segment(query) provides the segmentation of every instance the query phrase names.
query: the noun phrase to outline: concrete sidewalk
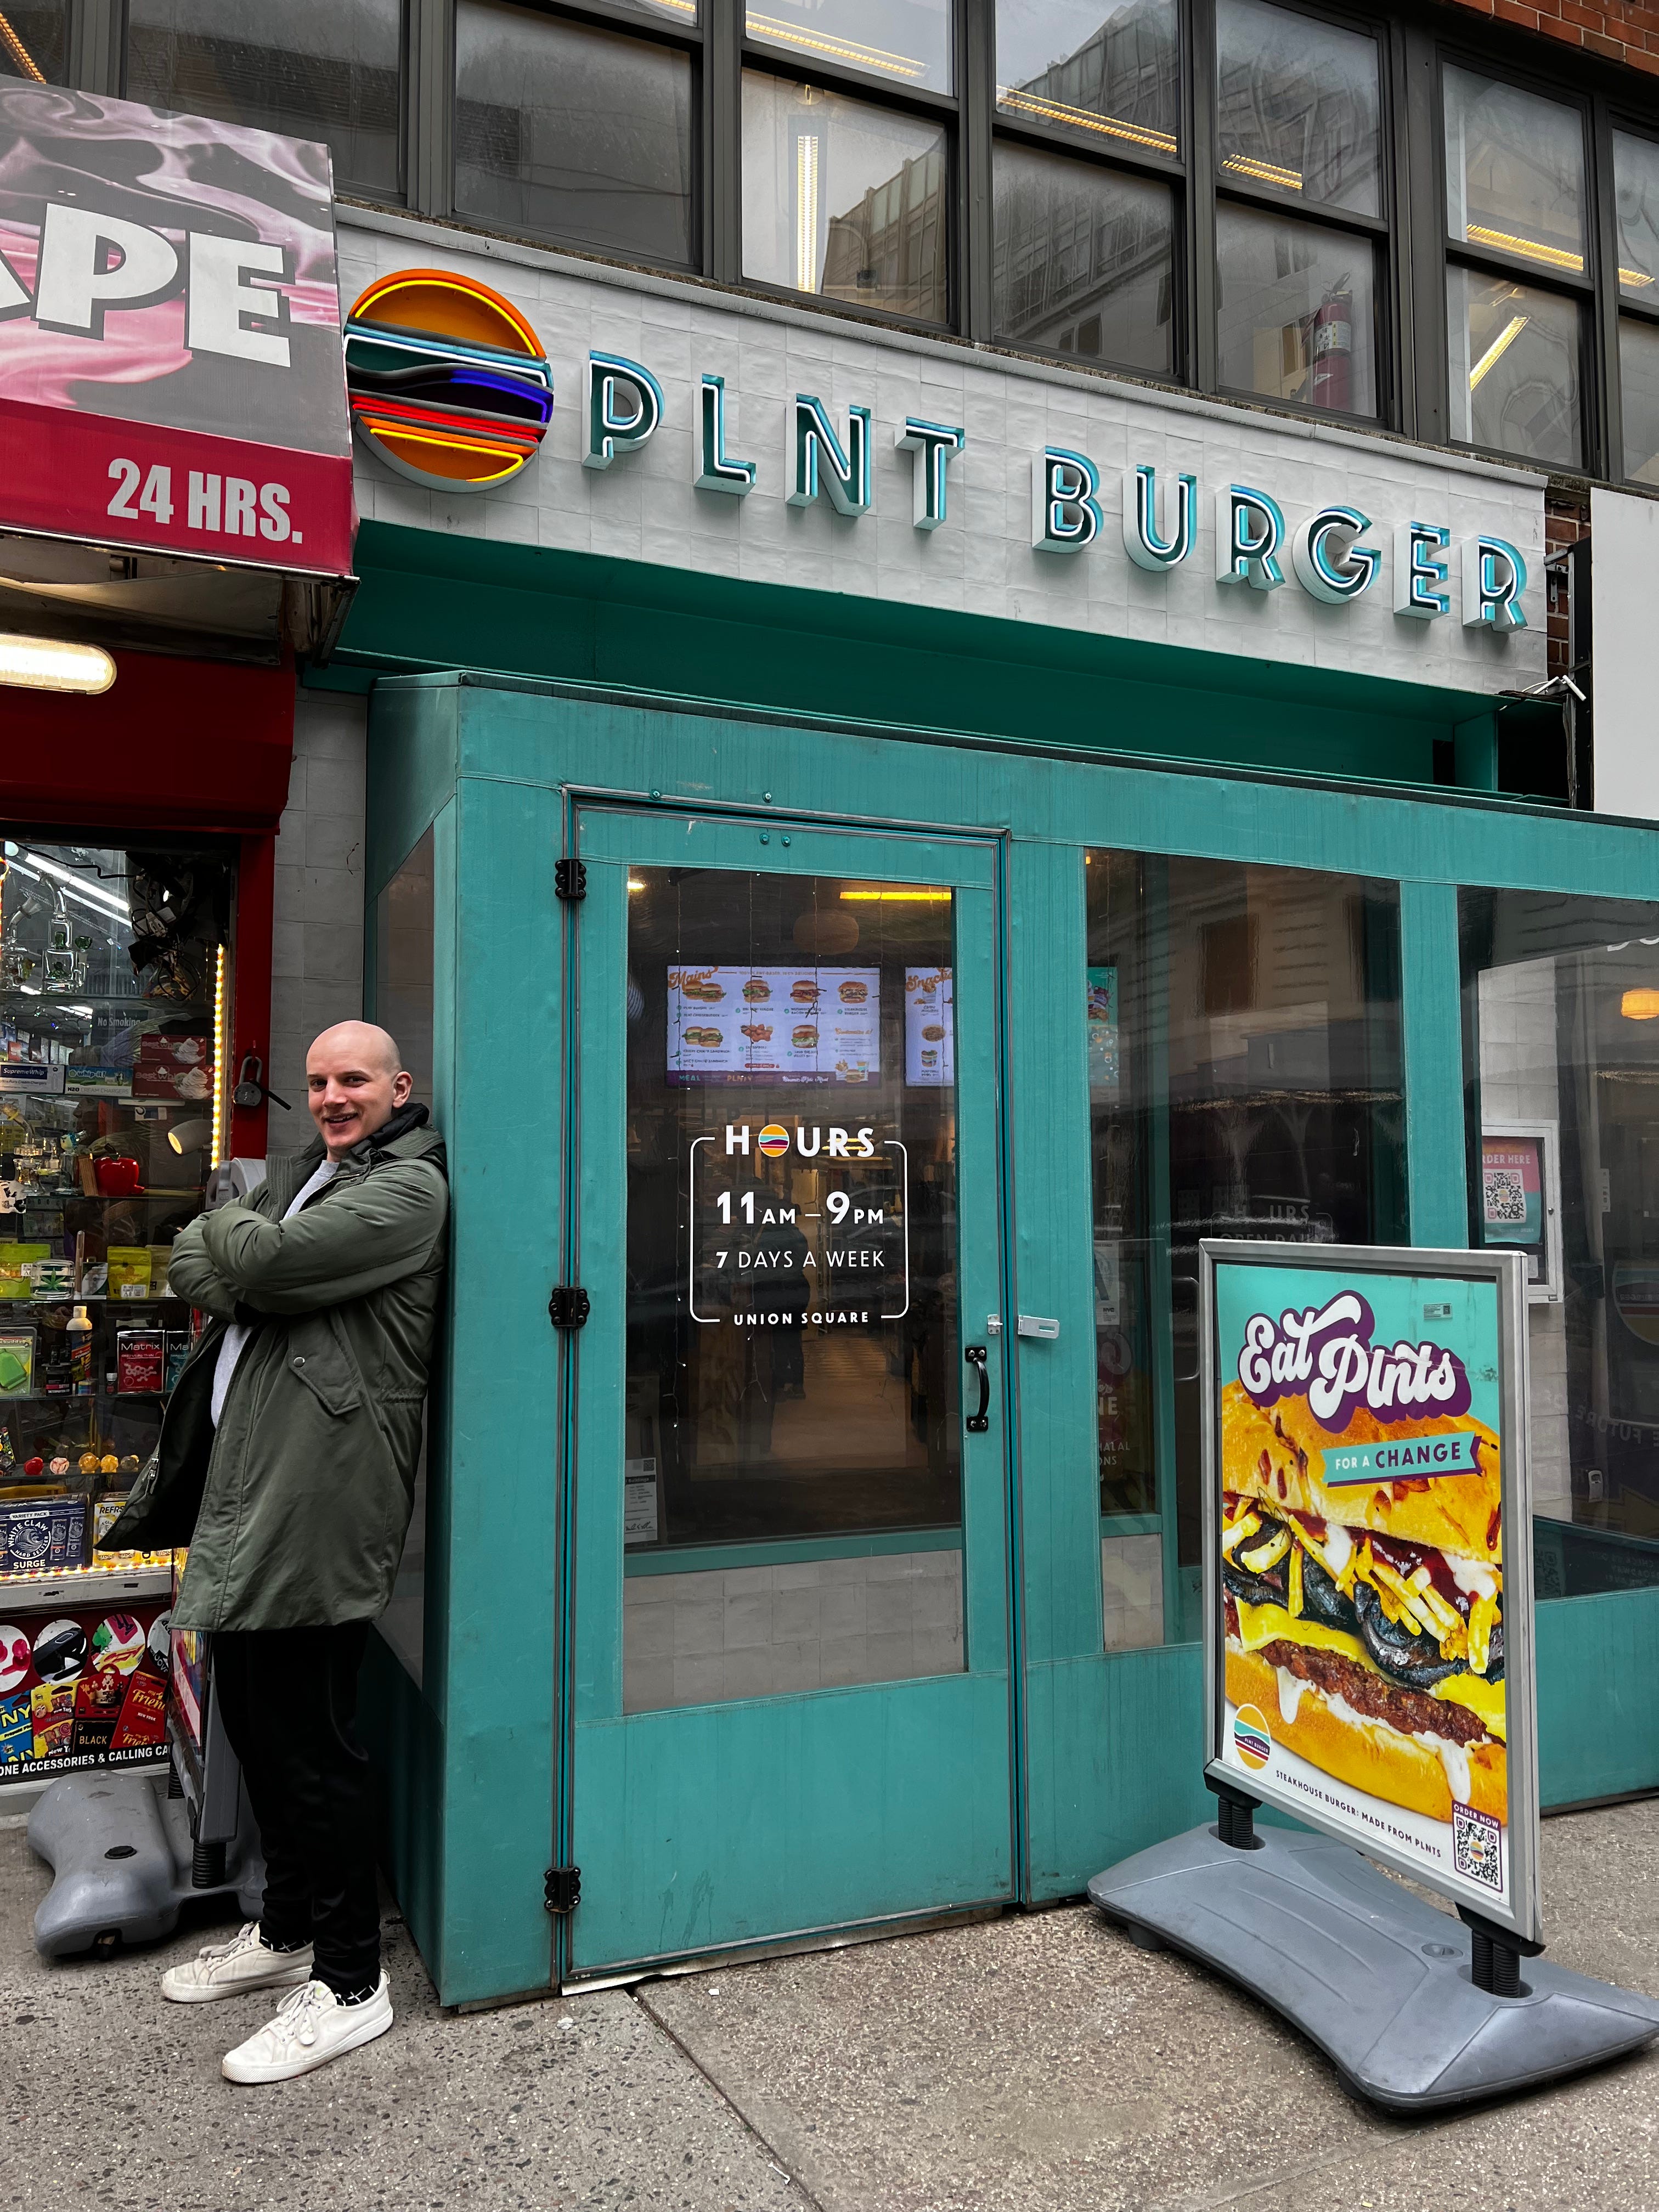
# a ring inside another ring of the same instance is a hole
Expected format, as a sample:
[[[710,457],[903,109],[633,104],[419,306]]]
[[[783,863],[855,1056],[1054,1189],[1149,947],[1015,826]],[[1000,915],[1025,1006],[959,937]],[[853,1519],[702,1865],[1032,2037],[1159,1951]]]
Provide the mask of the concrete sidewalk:
[[[1142,1954],[1086,1908],[1073,1908],[482,2014],[444,2015],[399,1923],[386,1929],[399,2023],[391,2036],[306,2080],[270,2090],[234,2090],[218,2077],[218,2056],[264,2017],[264,2000],[179,2008],[160,2002],[156,1972],[206,1938],[203,1924],[152,1954],[49,1967],[33,1953],[29,1922],[50,1879],[13,1827],[0,1831],[0,2021],[10,2023],[9,2124],[0,2136],[0,2197],[27,2212],[100,2204],[207,2212],[326,2207],[634,2208],[635,2212],[1152,2212],[1237,2205],[1247,2212],[1646,2212],[1659,2201],[1659,2058],[1643,2058],[1520,2103],[1415,2129],[1356,2106],[1322,2058],[1247,1999],[1170,1955]],[[1551,1955],[1580,1970],[1659,1994],[1659,1804],[1643,1803],[1544,1825],[1544,1883]]]

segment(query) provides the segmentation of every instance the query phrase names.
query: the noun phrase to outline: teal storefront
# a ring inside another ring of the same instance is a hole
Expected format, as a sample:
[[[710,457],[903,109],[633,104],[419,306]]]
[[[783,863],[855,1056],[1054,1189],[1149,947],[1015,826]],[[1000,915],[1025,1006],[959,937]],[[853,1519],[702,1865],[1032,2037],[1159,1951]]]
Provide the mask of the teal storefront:
[[[1659,1787],[1659,1253],[1645,1253],[1659,1118],[1659,836],[1495,792],[1500,731],[1492,696],[895,609],[838,596],[368,526],[358,547],[365,585],[325,686],[368,691],[370,1009],[406,1037],[448,1142],[456,1210],[447,1359],[430,1423],[422,1540],[368,1684],[397,1895],[446,2002],[468,2002],[1076,1894],[1103,1864],[1201,1818],[1194,1265],[1200,1235],[1452,1245],[1492,1237],[1530,1251],[1541,1761],[1547,1806]],[[580,1869],[580,1902],[549,1911],[549,1869]],[[586,1291],[585,1324],[555,1327],[550,1297]]]

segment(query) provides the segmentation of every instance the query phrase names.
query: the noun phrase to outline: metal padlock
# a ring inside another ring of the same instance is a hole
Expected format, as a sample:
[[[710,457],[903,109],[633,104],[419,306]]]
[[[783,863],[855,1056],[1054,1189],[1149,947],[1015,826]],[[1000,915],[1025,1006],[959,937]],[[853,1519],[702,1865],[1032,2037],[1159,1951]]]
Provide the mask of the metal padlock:
[[[264,1095],[263,1081],[263,1060],[257,1055],[250,1054],[244,1057],[232,1096],[233,1104],[239,1109],[256,1109],[262,1103]]]

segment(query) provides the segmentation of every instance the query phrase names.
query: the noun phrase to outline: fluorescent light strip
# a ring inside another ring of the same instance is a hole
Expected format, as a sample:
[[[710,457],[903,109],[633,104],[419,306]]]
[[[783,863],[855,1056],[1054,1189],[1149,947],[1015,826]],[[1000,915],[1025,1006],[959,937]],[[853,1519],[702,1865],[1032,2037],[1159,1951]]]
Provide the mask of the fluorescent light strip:
[[[1019,88],[1002,87],[998,89],[998,105],[1043,120],[1128,141],[1172,156],[1179,151],[1176,136],[1078,108],[1066,103],[1033,95]]]
[[[128,905],[95,886],[88,886],[79,876],[32,848],[25,848],[27,863],[30,866],[60,881],[80,896],[87,903],[102,907],[125,922],[131,919]]]
[[[911,890],[907,889],[885,889],[882,890],[843,890],[838,895],[841,901],[847,902],[921,902],[933,903],[949,902],[954,894],[948,889]]]
[[[1652,283],[1654,280],[1652,274],[1620,265],[1618,274],[1621,286],[1630,289],[1644,289]]]
[[[819,190],[819,138],[815,135],[803,133],[796,139],[796,289],[805,293],[815,293],[818,286],[816,257]]]
[[[22,635],[0,634],[0,684],[68,694],[94,696],[107,690],[116,679],[116,665],[112,656],[101,647]]]
[[[1554,268],[1581,274],[1584,271],[1584,257],[1480,224],[1467,223],[1464,234],[1467,240],[1518,254]]]
[[[1304,188],[1302,173],[1248,156],[1231,155],[1224,158],[1222,165],[1224,168],[1278,187],[1299,192]]]
[[[1512,316],[1507,325],[1470,372],[1469,385],[1471,391],[1475,389],[1498,360],[1525,328],[1530,319],[1527,315]]]
[[[917,79],[927,75],[927,65],[920,60],[843,40],[815,36],[775,19],[751,12],[747,15],[746,27],[751,36],[819,54],[844,64],[907,79]]]

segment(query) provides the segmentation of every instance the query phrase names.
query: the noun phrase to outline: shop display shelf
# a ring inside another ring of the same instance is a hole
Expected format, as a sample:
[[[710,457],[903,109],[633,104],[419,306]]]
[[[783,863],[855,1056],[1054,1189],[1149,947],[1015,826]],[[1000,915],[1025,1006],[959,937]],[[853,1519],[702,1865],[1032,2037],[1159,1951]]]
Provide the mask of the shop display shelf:
[[[118,1598],[138,1600],[167,1595],[171,1588],[172,1568],[171,1553],[118,1555],[120,1564],[28,1574],[0,1574],[0,1613],[33,1612],[54,1607],[97,1605]]]

